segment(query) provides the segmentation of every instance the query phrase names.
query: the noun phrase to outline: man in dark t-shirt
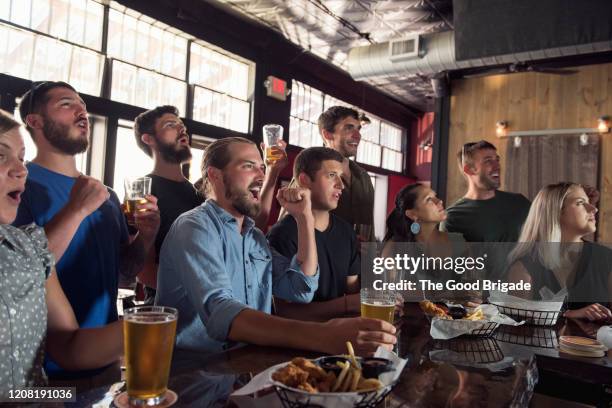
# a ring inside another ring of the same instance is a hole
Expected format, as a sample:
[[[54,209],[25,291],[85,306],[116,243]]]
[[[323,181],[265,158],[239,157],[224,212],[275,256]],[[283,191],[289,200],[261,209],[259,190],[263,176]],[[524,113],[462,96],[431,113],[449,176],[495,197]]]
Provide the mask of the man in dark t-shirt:
[[[189,136],[176,107],[167,105],[154,108],[139,115],[135,120],[134,132],[137,144],[144,152],[154,160],[154,169],[148,176],[152,178],[151,193],[158,198],[158,206],[160,210],[160,227],[155,242],[155,251],[149,254],[146,265],[138,275],[138,279],[145,287],[146,296],[147,300],[154,299],[160,249],[165,237],[173,223],[179,215],[196,207],[205,200],[202,196],[183,174],[181,166],[192,158],[189,142]]]
[[[329,212],[337,207],[344,186],[342,180],[343,156],[335,150],[323,147],[313,147],[302,151],[295,159],[293,175],[299,186],[311,190],[312,211],[315,219],[315,232],[319,269],[319,278],[318,287],[311,304],[297,304],[275,299],[276,310],[278,314],[287,317],[305,320],[318,320],[322,321],[350,313],[359,313],[359,284],[360,262],[357,238],[351,224]],[[291,257],[296,254],[298,237],[296,220],[288,214],[270,229],[268,236],[270,246],[286,257]]]
[[[483,140],[478,142],[466,143],[458,153],[458,161],[461,169],[468,182],[468,190],[464,196],[453,204],[447,210],[447,219],[441,226],[442,230],[461,233],[468,242],[517,242],[523,224],[527,216],[531,202],[521,194],[506,192],[499,190],[500,182],[500,159],[495,146]]]

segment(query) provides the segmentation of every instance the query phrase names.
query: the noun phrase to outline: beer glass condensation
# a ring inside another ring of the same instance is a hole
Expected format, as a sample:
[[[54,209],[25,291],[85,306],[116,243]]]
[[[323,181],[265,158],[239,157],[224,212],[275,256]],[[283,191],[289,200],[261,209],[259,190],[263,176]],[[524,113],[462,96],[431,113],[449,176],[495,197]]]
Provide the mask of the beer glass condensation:
[[[375,290],[372,288],[362,288],[360,292],[360,300],[361,316],[383,320],[393,324],[394,318],[396,295],[394,291],[384,290]]]
[[[139,306],[124,310],[124,345],[126,365],[126,374],[127,390],[130,406],[148,406],[161,404],[166,393],[175,337],[178,314],[177,310],[173,308],[160,306]]]
[[[283,136],[283,126],[276,124],[267,124],[263,126],[263,140],[265,148],[265,161],[267,164],[274,163],[282,157],[282,153],[277,150],[271,148],[277,146],[278,146]]]
[[[152,180],[151,177],[146,176],[144,177],[127,177],[124,181],[125,193],[124,212],[126,216],[128,224],[134,226],[135,224],[135,214],[137,211],[137,205],[146,203],[147,201],[145,197],[151,194],[151,184]]]

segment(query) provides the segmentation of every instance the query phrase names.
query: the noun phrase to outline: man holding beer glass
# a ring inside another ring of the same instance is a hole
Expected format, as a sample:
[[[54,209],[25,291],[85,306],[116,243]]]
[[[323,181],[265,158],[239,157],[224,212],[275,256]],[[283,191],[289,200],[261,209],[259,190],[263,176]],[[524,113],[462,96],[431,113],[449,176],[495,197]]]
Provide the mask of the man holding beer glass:
[[[289,259],[271,251],[263,234],[254,225],[252,217],[256,215],[260,206],[259,195],[264,176],[262,158],[255,144],[244,138],[225,138],[216,141],[207,147],[202,162],[202,172],[208,199],[205,204],[180,216],[170,229],[161,251],[156,304],[178,308],[177,347],[208,352],[220,351],[240,342],[319,351],[333,354],[344,352],[346,340],[352,341],[359,353],[364,355],[373,354],[379,345],[391,349],[396,342],[394,326],[381,320],[364,318],[335,319],[322,323],[298,321],[270,315],[273,295],[292,302],[310,302],[318,285],[317,255],[309,190],[301,188],[281,189],[276,198],[296,220],[298,232],[298,249],[295,257]]]
[[[56,269],[60,283],[72,307],[81,328],[100,327],[117,320],[116,304],[119,273],[131,278],[142,268],[145,253],[152,245],[159,226],[159,216],[155,197],[147,196],[147,203],[138,205],[141,212],[136,213],[136,223],[139,230],[138,236],[130,243],[128,239],[127,228],[118,198],[114,192],[95,179],[81,174],[76,167],[75,155],[86,151],[89,143],[90,125],[85,103],[73,87],[63,82],[47,81],[35,84],[23,95],[19,108],[21,117],[37,148],[37,155],[27,166],[29,174],[14,225],[20,226],[34,222],[45,229],[49,247],[57,261]],[[90,377],[99,374],[101,370],[72,372],[63,371],[50,360],[44,365],[50,379],[60,378],[66,380]]]

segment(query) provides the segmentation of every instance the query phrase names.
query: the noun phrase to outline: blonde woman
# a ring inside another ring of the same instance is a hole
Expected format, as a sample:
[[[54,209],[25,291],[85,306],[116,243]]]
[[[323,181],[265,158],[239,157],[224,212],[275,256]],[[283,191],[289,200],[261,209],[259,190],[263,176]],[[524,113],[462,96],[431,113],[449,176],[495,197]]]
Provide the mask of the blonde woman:
[[[46,352],[65,369],[89,369],[102,367],[118,360],[123,351],[123,335],[120,321],[98,328],[80,329],[70,304],[65,296],[54,269],[54,258],[47,245],[47,239],[43,229],[33,224],[22,228],[16,228],[10,225],[15,219],[28,172],[24,164],[25,150],[19,124],[7,113],[0,109],[0,322],[0,400],[7,398],[9,391],[25,387],[44,386],[46,382],[42,364]]]
[[[584,237],[595,232],[596,228],[595,215],[598,209],[589,202],[589,198],[581,185],[573,183],[559,183],[546,186],[535,197],[519,238],[519,242],[509,257],[509,280],[513,282],[523,281],[531,283],[533,289],[517,294],[525,298],[538,300],[542,289],[546,288],[555,294],[563,288],[568,288],[568,309],[564,317],[603,321],[612,319],[612,313],[609,308],[612,290],[612,251],[600,245],[584,241]]]

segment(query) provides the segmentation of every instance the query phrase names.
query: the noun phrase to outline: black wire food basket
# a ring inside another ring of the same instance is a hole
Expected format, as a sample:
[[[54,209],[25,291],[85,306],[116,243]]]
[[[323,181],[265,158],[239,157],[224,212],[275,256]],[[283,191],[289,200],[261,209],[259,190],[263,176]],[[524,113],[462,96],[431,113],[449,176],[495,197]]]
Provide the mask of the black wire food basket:
[[[469,338],[473,337],[478,338],[484,338],[491,337],[499,325],[500,324],[495,322],[489,321],[484,321],[482,325],[478,328],[474,329],[468,333],[458,336],[458,338]],[[446,322],[450,322],[446,324],[453,324],[454,320],[439,319],[439,321]],[[432,323],[433,319],[430,315],[426,315],[427,319]]]
[[[494,322],[486,321],[484,325],[479,328],[473,330],[468,334],[461,336],[462,337],[475,337],[484,338],[491,337],[493,333],[499,325],[498,323]]]
[[[282,384],[275,384],[274,388],[284,408],[316,408],[329,406],[330,401],[333,405],[333,399],[348,393],[332,393],[314,394],[288,387]],[[369,391],[357,392],[358,396],[355,401],[353,407],[358,408],[374,408],[384,400],[398,382],[395,382],[375,391]],[[321,405],[315,401],[325,398],[327,405]]]
[[[499,312],[508,316],[518,321],[525,321],[525,324],[539,326],[551,326],[555,325],[561,312],[560,310],[554,311],[539,311],[503,306],[493,303],[491,303],[497,307]]]
[[[515,344],[534,347],[555,349],[558,348],[558,343],[557,334],[554,329],[535,326],[505,326],[498,331],[495,335],[495,339],[502,342]]]
[[[458,338],[447,340],[434,340],[433,347],[434,350],[449,350],[458,354],[461,360],[456,362],[461,362],[483,364],[501,361],[505,357],[495,339],[490,338],[470,339],[464,339]]]

